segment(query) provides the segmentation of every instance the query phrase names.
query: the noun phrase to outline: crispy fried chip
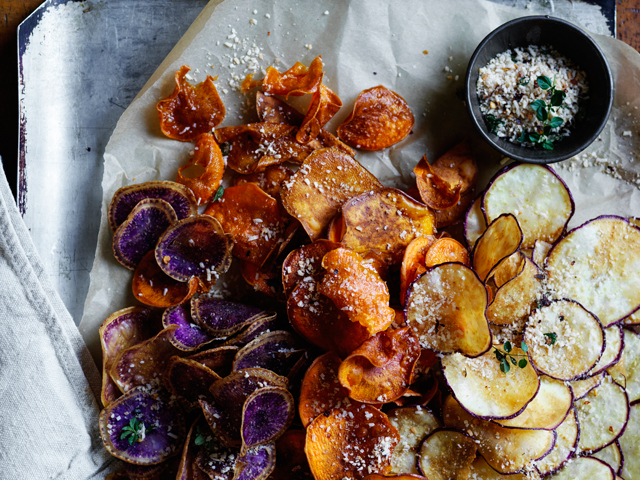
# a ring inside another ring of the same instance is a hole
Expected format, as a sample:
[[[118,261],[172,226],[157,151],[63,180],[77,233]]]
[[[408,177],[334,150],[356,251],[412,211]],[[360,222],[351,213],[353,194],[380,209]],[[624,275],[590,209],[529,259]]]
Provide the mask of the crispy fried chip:
[[[482,198],[483,194],[480,194],[473,202],[468,209],[465,216],[464,227],[464,233],[466,242],[469,247],[470,251],[473,251],[475,244],[485,231],[487,226],[486,221],[482,212]]]
[[[541,459],[534,462],[536,470],[542,475],[547,475],[556,471],[570,459],[576,450],[579,436],[579,427],[576,412],[573,406],[564,420],[555,430],[557,437],[556,442],[551,452]]]
[[[256,184],[249,183],[225,189],[223,196],[206,209],[205,214],[210,215],[218,220],[225,232],[234,234],[233,256],[255,264],[259,266],[263,264],[271,252],[281,239],[285,226],[285,220],[282,216],[277,201],[259,188]]]
[[[339,138],[350,146],[367,150],[380,150],[391,146],[399,142],[409,135],[414,125],[415,120],[412,112],[404,99],[399,95],[383,86],[377,86],[361,92],[356,99],[353,111],[345,121],[338,127],[337,132]]]
[[[431,246],[437,239],[433,236],[427,236],[425,237],[418,237],[411,241],[405,250],[401,266],[401,280],[400,294],[401,304],[404,305],[408,286],[420,275],[426,271],[424,264],[424,257]]]
[[[287,312],[290,324],[298,334],[311,343],[325,350],[331,350],[344,357],[348,355],[365,341],[370,336],[366,327],[359,323],[350,321],[345,312],[339,310],[330,299],[318,293],[317,284],[322,277],[322,273],[313,277],[306,277],[294,288],[287,301]]]
[[[298,337],[287,331],[276,331],[266,333],[255,339],[243,347],[237,353],[233,365],[233,371],[254,368],[261,368],[269,370],[284,377],[289,375],[291,371],[304,352],[304,346]]]
[[[196,277],[191,277],[188,282],[182,282],[174,279],[165,274],[160,268],[156,260],[154,251],[150,251],[143,258],[138,265],[134,273],[132,281],[132,290],[135,298],[146,305],[163,308],[177,306],[187,301],[197,292],[199,284]]]
[[[221,150],[211,133],[204,133],[198,137],[194,151],[194,156],[190,158],[187,164],[178,169],[176,181],[191,189],[195,196],[198,206],[209,202],[220,185],[224,171],[225,166]]]
[[[317,240],[326,228],[329,223],[345,202],[356,195],[378,189],[382,187],[379,181],[359,163],[347,154],[335,148],[317,150],[307,157],[301,167],[289,182],[283,183],[281,193],[283,205],[290,214],[299,220],[313,242]]]
[[[459,351],[468,356],[480,356],[490,348],[492,339],[485,313],[488,300],[486,288],[475,273],[468,267],[459,263],[448,263],[433,267],[414,281],[407,294],[405,312],[407,323],[418,337],[421,347],[443,353]]]
[[[254,183],[257,185],[266,193],[277,200],[280,199],[280,188],[282,183],[289,180],[294,173],[292,170],[285,166],[281,165],[273,165],[260,172],[244,175],[235,175],[233,182],[234,187],[247,183]]]
[[[389,292],[386,284],[372,266],[364,261],[362,257],[356,253],[344,248],[340,248],[330,252],[323,258],[322,266],[327,270],[322,281],[318,286],[318,292],[330,298],[339,309],[346,312],[350,320],[361,324],[373,335],[386,329],[392,322],[395,316],[395,311],[389,307]]]
[[[338,375],[341,385],[349,390],[349,398],[365,403],[387,403],[400,397],[408,390],[414,367],[420,354],[420,348],[418,340],[408,327],[397,330],[392,330],[379,333],[367,340],[340,364]]]
[[[294,418],[295,411],[293,395],[284,387],[265,387],[254,391],[245,401],[243,405],[241,433],[242,437],[242,453],[246,452],[250,448],[272,442],[284,434]]]
[[[332,242],[324,239],[320,239],[313,243],[305,245],[300,248],[293,251],[286,257],[282,265],[282,282],[287,299],[298,283],[306,277],[313,276],[323,271],[322,268],[322,258],[330,251],[340,247],[338,243]]]
[[[452,238],[445,237],[435,241],[428,250],[424,258],[424,266],[428,268],[445,263],[454,262],[469,265],[469,254],[462,244]]]
[[[418,460],[421,472],[431,480],[446,480],[462,478],[469,478],[470,466],[475,458],[477,447],[474,439],[464,433],[450,429],[439,429],[429,435],[421,445]]]
[[[318,89],[314,93],[306,115],[299,130],[296,134],[296,140],[302,144],[306,144],[317,137],[321,129],[339,110],[342,106],[342,102],[338,96],[330,89],[321,83]]]
[[[498,264],[501,260],[515,252],[520,246],[522,242],[522,232],[515,217],[511,214],[503,214],[496,218],[488,227],[483,234],[478,240],[475,247],[473,257],[473,266],[481,280],[485,280],[493,267]]]
[[[342,207],[342,213],[344,228],[341,243],[358,253],[364,254],[371,250],[377,250],[389,265],[400,265],[406,248],[414,238],[429,236],[435,233],[433,212],[428,207],[414,200],[402,191],[391,188],[382,188],[369,192],[363,193],[348,200]]]
[[[304,115],[296,109],[278,98],[257,90],[256,95],[256,108],[258,117],[260,122],[269,123],[276,123],[292,125],[299,127],[304,119]]]
[[[209,387],[217,380],[222,378],[212,370],[197,361],[174,356],[169,361],[164,376],[165,384],[169,392],[185,399],[189,409],[193,409],[199,406],[198,399],[206,399],[211,402],[212,397],[209,391]]]
[[[400,437],[400,442],[394,450],[391,462],[391,472],[396,474],[405,473],[418,474],[417,461],[418,450],[423,439],[436,429],[441,427],[441,423],[433,413],[428,409],[417,406],[407,406],[409,407],[395,408],[388,412],[388,417],[391,424],[398,430]]]
[[[238,349],[238,346],[221,346],[202,351],[193,355],[186,357],[187,359],[197,361],[213,371],[221,377],[227,376],[231,371],[233,360]]]
[[[305,450],[312,474],[316,480],[335,480],[345,478],[362,479],[368,473],[385,473],[389,466],[392,453],[399,440],[398,431],[390,424],[386,415],[370,405],[352,405],[345,408],[332,410],[330,414],[317,417],[307,428]]]
[[[276,442],[276,449],[277,453],[276,466],[270,477],[270,480],[290,480],[292,472],[295,472],[297,479],[312,478],[307,459],[304,451],[306,432],[303,430],[290,429],[281,436]]]
[[[416,183],[419,190],[422,201],[431,208],[438,210],[443,210],[451,207],[457,204],[460,200],[462,184],[460,181],[452,185],[446,180],[440,177],[432,168],[425,155],[416,166],[413,171],[416,176]]]
[[[194,351],[215,340],[193,322],[190,312],[189,304],[184,304],[165,309],[162,318],[163,327],[166,328],[172,324],[178,325],[178,328],[170,338],[171,343],[177,348],[184,351]]]
[[[249,74],[242,83],[241,88],[246,92],[260,85],[261,85],[264,92],[271,95],[298,96],[315,92],[319,87],[322,81],[323,75],[323,64],[321,56],[317,56],[308,67],[297,61],[288,71],[281,73],[273,67],[268,67],[264,79],[257,81],[253,81],[253,74]]]
[[[282,298],[283,292],[280,287],[280,282],[276,271],[272,270],[261,270],[259,266],[244,260],[240,260],[241,264],[240,270],[243,277],[246,282],[253,287],[254,291],[260,292],[268,296],[279,299]]]
[[[183,65],[175,74],[176,87],[171,95],[157,103],[162,133],[170,138],[183,141],[192,141],[202,134],[210,131],[222,122],[225,116],[225,108],[214,84],[214,78],[210,76],[203,82],[194,87],[185,80],[186,75],[190,71],[190,67]]]

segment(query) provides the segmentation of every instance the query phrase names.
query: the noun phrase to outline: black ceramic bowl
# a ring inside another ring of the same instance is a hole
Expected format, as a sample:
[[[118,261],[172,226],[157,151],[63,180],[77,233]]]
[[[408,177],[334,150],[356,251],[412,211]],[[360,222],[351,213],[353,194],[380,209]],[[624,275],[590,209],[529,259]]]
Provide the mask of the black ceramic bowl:
[[[547,16],[531,16],[516,19],[504,24],[493,31],[478,45],[470,60],[466,74],[465,83],[467,108],[473,122],[480,134],[496,149],[509,158],[523,162],[544,164],[557,162],[574,156],[591,144],[601,132],[609,116],[613,100],[613,83],[611,71],[602,51],[589,35],[571,23],[560,19]],[[569,136],[555,142],[553,150],[548,150],[518,145],[490,133],[480,111],[476,88],[480,68],[488,64],[490,60],[500,53],[511,49],[528,45],[551,46],[585,72],[589,87],[588,98],[581,99],[580,106],[585,112],[581,119],[575,120]]]

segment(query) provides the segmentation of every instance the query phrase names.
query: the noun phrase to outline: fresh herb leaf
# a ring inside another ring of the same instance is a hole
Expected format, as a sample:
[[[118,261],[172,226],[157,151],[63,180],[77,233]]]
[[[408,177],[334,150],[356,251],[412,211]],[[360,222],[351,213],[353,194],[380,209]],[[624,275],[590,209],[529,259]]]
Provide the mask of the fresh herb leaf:
[[[523,352],[527,352],[528,351],[528,347],[526,343],[523,340],[521,343],[521,350],[522,348]]]
[[[545,101],[540,99],[535,101],[530,104],[530,106],[536,113],[540,108],[544,108],[546,105]]]
[[[500,365],[500,370],[504,373],[506,374],[507,373],[510,371],[510,367],[509,363],[505,360],[503,360]]]
[[[200,446],[204,444],[206,440],[205,439],[204,435],[202,433],[198,433],[196,436],[194,441],[195,445]]]
[[[545,339],[545,343],[548,345],[552,345],[556,343],[557,337],[556,333],[550,332],[546,332],[548,333],[544,333]]]
[[[552,88],[553,85],[551,80],[549,77],[542,75],[544,76],[538,76],[537,79],[538,86],[544,90],[548,90]]]
[[[524,369],[527,365],[527,360],[523,359],[521,359],[518,364],[519,368]]]
[[[528,84],[530,80],[528,77],[524,77],[519,80],[519,85],[528,85]]]
[[[126,439],[128,436],[128,441],[129,445],[133,445],[133,443],[144,437],[146,429],[144,423],[135,417],[130,419],[129,425],[123,427],[120,439]]]
[[[527,360],[523,358],[518,361],[515,357],[526,357],[526,354],[512,354],[513,345],[508,341],[503,345],[504,351],[495,346],[493,352],[497,360],[500,364],[500,369],[504,374],[508,373],[511,368],[509,362],[515,366],[521,368],[525,368],[527,364]],[[526,343],[522,340],[521,346],[524,353],[528,350]]]
[[[552,94],[550,101],[551,105],[551,106],[556,107],[561,106],[566,96],[565,92],[561,90],[555,90]]]
[[[561,126],[564,122],[565,121],[561,118],[557,116],[554,116],[550,121],[548,125],[549,126],[552,128],[556,128]]]
[[[536,110],[536,115],[537,119],[543,122],[547,120],[548,118],[548,111],[546,107],[541,107]]]
[[[517,364],[517,362],[515,358],[511,356],[509,357],[511,362],[515,367]]]
[[[529,134],[529,139],[531,142],[536,143],[540,141],[541,136],[537,133],[534,132]]]
[[[511,352],[512,348],[512,346],[510,342],[508,340],[504,345],[504,350],[507,352]]]
[[[224,191],[224,187],[221,185],[217,190],[212,200],[212,202],[214,202],[221,198],[223,195]]]
[[[522,143],[527,141],[528,139],[528,134],[526,130],[523,130],[520,136],[521,137],[518,137],[516,141]]]
[[[553,142],[550,140],[545,140],[542,144],[543,149],[549,150],[553,150],[554,148]]]
[[[493,114],[488,114],[485,118],[487,125],[489,129],[490,133],[495,134],[497,133],[497,130],[500,125],[504,123],[502,120],[498,120]]]

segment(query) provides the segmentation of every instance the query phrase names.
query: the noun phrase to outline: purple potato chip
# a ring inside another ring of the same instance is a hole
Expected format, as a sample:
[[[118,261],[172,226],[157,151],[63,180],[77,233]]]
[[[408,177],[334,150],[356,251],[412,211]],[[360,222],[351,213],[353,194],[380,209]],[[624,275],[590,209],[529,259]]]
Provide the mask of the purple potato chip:
[[[178,325],[178,328],[170,339],[171,343],[177,348],[184,351],[193,351],[215,340],[202,330],[200,326],[192,322],[189,308],[183,304],[175,307],[167,308],[164,312],[162,318],[162,323],[165,328],[173,324]]]
[[[227,271],[232,259],[231,252],[234,243],[232,235],[225,234],[220,223],[214,218],[205,214],[181,220],[166,230],[159,240],[155,249],[156,260],[161,269],[169,276],[176,280],[185,282],[195,275],[208,283],[214,282],[218,275]]]
[[[140,388],[131,391],[113,402],[100,413],[99,422],[101,437],[107,451],[117,458],[138,465],[152,465],[160,463],[179,452],[184,440],[185,432],[184,420],[181,411],[169,395],[162,391],[150,392]]]
[[[174,324],[160,332],[155,336],[139,344],[124,350],[113,364],[109,372],[110,376],[119,388],[125,393],[133,388],[140,386],[153,386],[162,380],[163,373],[170,358],[175,355],[182,353],[172,345],[169,338],[178,327]]]
[[[240,432],[240,424],[232,419],[226,412],[218,407],[214,404],[200,398],[199,403],[206,421],[209,427],[220,443],[225,447],[234,448],[240,447],[242,443]]]
[[[234,359],[239,347],[233,346],[220,346],[197,353],[186,358],[199,362],[222,377],[226,377],[232,370],[233,359]]]
[[[235,358],[233,366],[233,370],[240,370],[250,368],[263,368],[272,371],[281,376],[288,376],[302,355],[304,351],[301,341],[291,333],[286,331],[276,331],[264,334],[251,342],[238,351]]]
[[[191,301],[191,313],[193,320],[204,329],[212,336],[216,338],[227,337],[239,331],[245,326],[250,324],[270,314],[259,308],[238,303],[210,297],[194,297]]]
[[[166,470],[169,465],[166,461],[162,462],[163,463],[152,465],[137,465],[129,463],[124,463],[124,469],[127,474],[131,480],[144,480],[152,478],[157,478],[157,476],[165,470]]]
[[[103,357],[103,367],[101,401],[104,407],[121,395],[120,391],[109,375],[109,371],[120,352],[150,338],[160,330],[161,326],[158,311],[147,308],[137,307],[130,307],[118,311],[109,316],[102,324],[99,330]]]
[[[109,207],[108,215],[111,228],[115,231],[120,224],[125,221],[136,205],[141,201],[147,199],[162,199],[171,205],[175,212],[179,220],[197,214],[197,205],[193,194],[190,189],[176,182],[164,181],[152,181],[123,187],[116,191]]]
[[[184,398],[187,402],[190,410],[197,407],[197,403],[199,399],[206,399],[211,400],[212,397],[209,388],[213,383],[221,378],[221,377],[207,367],[196,361],[184,359],[176,356],[171,358],[164,374],[164,378],[166,386],[170,393]]]
[[[242,456],[237,459],[235,466],[235,480],[263,480],[267,479],[275,467],[275,446],[271,444],[256,447],[249,450]]]
[[[196,436],[199,431],[199,427],[203,422],[202,416],[199,416],[192,424],[187,434],[182,450],[175,480],[194,480],[196,477],[194,471],[198,469],[195,464],[197,447],[195,443]]]
[[[114,234],[112,248],[116,260],[128,269],[134,270],[146,254],[155,248],[156,243],[169,226],[177,222],[177,217],[171,205],[163,200],[157,199],[145,199],[138,203],[127,218],[116,230]]]
[[[225,345],[242,347],[263,334],[271,331],[278,330],[279,320],[276,314],[274,314],[258,319],[249,325],[243,330],[222,344]]]
[[[248,397],[243,406],[241,433],[243,442],[242,453],[258,445],[266,444],[276,440],[284,433],[293,421],[295,409],[293,396],[287,389],[280,387],[267,387],[255,391]]]

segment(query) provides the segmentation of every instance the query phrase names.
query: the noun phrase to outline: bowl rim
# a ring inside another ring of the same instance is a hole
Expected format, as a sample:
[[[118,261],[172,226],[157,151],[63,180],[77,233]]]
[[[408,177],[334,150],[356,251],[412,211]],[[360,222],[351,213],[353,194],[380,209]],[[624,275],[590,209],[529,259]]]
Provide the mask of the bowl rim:
[[[486,142],[505,156],[514,160],[527,163],[546,164],[555,163],[575,156],[592,144],[601,133],[609,119],[613,104],[614,92],[613,76],[607,59],[602,50],[589,34],[576,25],[566,20],[548,15],[530,15],[516,18],[505,23],[490,32],[478,45],[471,56],[465,74],[465,102],[467,111],[474,126]],[[548,159],[536,159],[523,155],[516,154],[507,150],[496,143],[483,127],[484,123],[482,119],[477,117],[472,107],[472,95],[476,95],[476,87],[470,84],[472,68],[481,51],[498,34],[521,23],[532,21],[542,21],[560,24],[572,30],[584,39],[596,52],[604,66],[604,75],[609,86],[607,112],[599,122],[595,131],[575,149],[564,154],[552,156]]]

